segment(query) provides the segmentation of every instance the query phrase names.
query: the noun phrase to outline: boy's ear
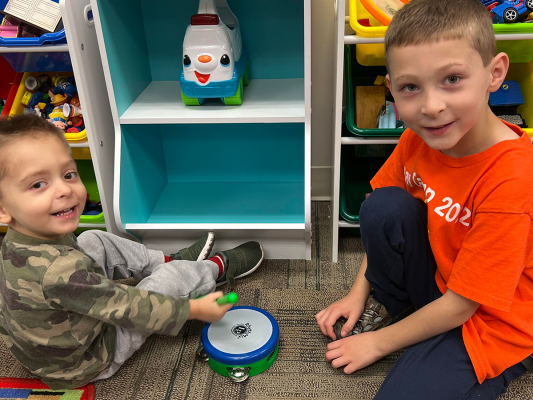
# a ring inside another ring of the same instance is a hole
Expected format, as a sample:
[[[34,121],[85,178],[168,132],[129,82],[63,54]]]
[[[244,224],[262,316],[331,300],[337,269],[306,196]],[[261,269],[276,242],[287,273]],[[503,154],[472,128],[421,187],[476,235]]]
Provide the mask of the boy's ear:
[[[508,71],[509,65],[509,58],[507,54],[502,52],[496,55],[491,62],[491,79],[489,87],[489,92],[494,92],[498,90],[501,86],[506,77]]]
[[[385,77],[387,85],[388,88],[391,93],[392,96],[394,97],[393,89],[392,86],[389,74],[388,73]]]
[[[4,224],[8,224],[11,222],[12,218],[9,213],[5,210],[1,203],[0,204],[0,223]]]

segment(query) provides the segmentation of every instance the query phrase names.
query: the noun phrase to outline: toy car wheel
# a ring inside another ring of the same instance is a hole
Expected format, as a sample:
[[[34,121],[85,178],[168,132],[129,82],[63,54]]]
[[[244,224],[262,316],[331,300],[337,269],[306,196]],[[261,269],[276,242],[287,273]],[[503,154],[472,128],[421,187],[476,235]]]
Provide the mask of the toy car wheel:
[[[533,12],[533,0],[526,0],[525,3],[525,5],[528,11]]]
[[[201,105],[204,101],[206,99],[186,96],[183,92],[183,90],[181,90],[181,93],[184,104],[188,106],[196,106]]]
[[[225,97],[224,96],[223,101],[225,105],[241,105],[243,100],[243,77],[239,78],[239,86],[234,96],[229,97]]]
[[[518,12],[515,8],[511,7],[504,10],[503,15],[504,21],[507,23],[512,23],[517,22],[518,18],[519,17]]]
[[[243,79],[243,84],[244,86],[248,86],[250,82],[250,64],[248,60],[246,64],[245,73]],[[533,2],[533,0],[528,0],[532,2]]]

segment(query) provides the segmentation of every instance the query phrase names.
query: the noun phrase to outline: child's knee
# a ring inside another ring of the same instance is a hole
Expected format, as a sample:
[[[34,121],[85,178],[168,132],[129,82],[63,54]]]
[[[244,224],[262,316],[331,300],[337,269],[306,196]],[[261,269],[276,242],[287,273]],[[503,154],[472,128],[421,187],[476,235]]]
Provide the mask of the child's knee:
[[[97,246],[101,246],[102,241],[101,237],[104,232],[99,230],[89,230],[81,233],[77,238],[78,245],[85,250],[96,247]]]
[[[414,197],[405,190],[399,187],[392,186],[377,189],[362,203],[360,213],[360,223],[365,226],[367,230],[375,228],[382,227],[385,222],[395,220],[411,219],[426,211],[422,202]]]

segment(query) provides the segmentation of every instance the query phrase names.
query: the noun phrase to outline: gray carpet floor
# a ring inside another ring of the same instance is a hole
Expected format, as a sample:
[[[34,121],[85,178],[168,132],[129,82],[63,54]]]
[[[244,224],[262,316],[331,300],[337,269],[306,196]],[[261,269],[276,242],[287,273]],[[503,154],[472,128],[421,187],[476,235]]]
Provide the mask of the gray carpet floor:
[[[263,308],[275,317],[280,327],[280,348],[278,358],[271,368],[241,384],[235,383],[212,372],[206,364],[196,360],[195,354],[200,342],[200,334],[203,324],[196,321],[188,322],[177,337],[151,336],[140,350],[111,379],[96,383],[96,400],[141,399],[172,399],[203,400],[234,399],[284,399],[297,398],[369,400],[373,398],[386,375],[401,352],[395,353],[362,370],[347,376],[340,370],[335,370],[324,359],[325,348],[328,342],[318,329],[314,316],[319,311],[346,294],[353,283],[363,255],[361,241],[356,232],[341,230],[339,263],[330,263],[331,234],[328,202],[313,203],[312,212],[314,242],[312,260],[268,260],[252,275],[239,281],[234,289],[240,296],[239,304]],[[499,400],[518,399],[533,399],[533,374],[527,374],[511,384],[507,393],[501,396]],[[0,340],[0,377],[31,377],[11,355]]]

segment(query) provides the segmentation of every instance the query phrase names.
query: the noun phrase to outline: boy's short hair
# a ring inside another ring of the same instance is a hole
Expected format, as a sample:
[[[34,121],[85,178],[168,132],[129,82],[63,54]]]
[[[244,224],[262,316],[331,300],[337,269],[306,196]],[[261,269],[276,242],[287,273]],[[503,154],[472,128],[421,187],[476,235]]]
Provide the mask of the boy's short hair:
[[[441,40],[455,40],[464,38],[468,40],[470,44],[481,56],[484,66],[487,66],[496,54],[496,43],[490,14],[484,5],[478,0],[412,0],[396,13],[388,27],[385,39],[386,59],[392,48],[427,43],[437,42]]]
[[[1,155],[3,149],[9,144],[15,141],[25,138],[39,138],[47,135],[58,138],[70,152],[70,147],[62,131],[46,120],[34,114],[24,114],[19,116],[15,116],[9,119],[0,120],[0,180],[4,179],[7,168],[2,161],[6,158]]]

